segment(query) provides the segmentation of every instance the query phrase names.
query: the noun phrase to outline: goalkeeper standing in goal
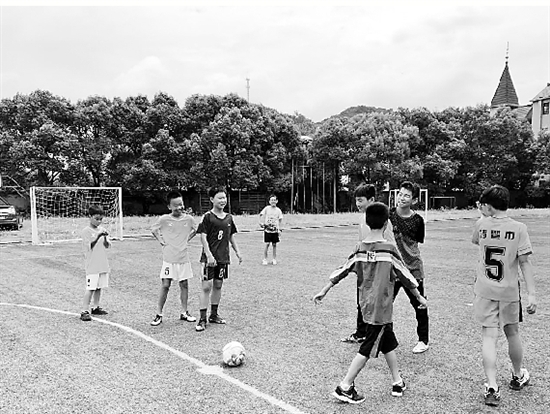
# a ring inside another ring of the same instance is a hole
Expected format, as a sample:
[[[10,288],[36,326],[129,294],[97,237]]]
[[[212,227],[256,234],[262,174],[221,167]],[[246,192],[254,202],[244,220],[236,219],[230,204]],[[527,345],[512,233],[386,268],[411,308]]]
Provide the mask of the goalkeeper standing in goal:
[[[104,315],[109,313],[99,306],[102,289],[108,287],[109,274],[110,270],[106,249],[110,248],[111,244],[108,237],[108,231],[101,226],[105,214],[101,206],[93,205],[89,207],[90,224],[82,230],[82,245],[85,258],[86,284],[86,291],[83,302],[83,308],[80,319],[83,321],[92,321],[91,315]],[[90,302],[92,302],[92,306],[90,308]]]

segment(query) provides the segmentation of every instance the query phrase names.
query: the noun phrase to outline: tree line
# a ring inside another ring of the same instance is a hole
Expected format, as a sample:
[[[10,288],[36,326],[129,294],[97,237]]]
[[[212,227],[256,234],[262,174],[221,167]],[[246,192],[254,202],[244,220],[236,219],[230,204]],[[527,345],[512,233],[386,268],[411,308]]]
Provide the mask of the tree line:
[[[249,102],[236,95],[192,95],[180,107],[173,97],[161,91],[151,100],[141,95],[125,99],[91,96],[74,104],[47,91],[37,90],[27,95],[22,94],[0,101],[0,173],[11,176],[23,186],[120,186],[129,193],[161,192],[173,187],[202,190],[215,184],[237,189],[283,192],[291,190],[293,160],[327,170],[327,180],[348,176],[350,189],[363,182],[375,183],[380,189],[388,182],[393,189],[404,179],[416,181],[435,195],[456,189],[474,197],[487,185],[498,183],[536,198],[548,193],[548,188],[533,187],[533,174],[550,170],[550,133],[543,131],[535,138],[529,123],[505,108],[490,116],[487,105],[431,111],[425,108],[388,110],[366,107],[353,108],[316,124],[299,113],[283,114],[271,108]],[[303,134],[312,137],[310,141],[302,141]]]

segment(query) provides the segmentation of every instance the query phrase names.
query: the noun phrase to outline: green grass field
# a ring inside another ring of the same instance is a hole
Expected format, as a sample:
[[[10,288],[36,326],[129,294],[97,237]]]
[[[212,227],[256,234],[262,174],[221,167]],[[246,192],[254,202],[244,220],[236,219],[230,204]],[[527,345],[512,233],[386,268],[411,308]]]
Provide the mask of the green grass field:
[[[548,210],[515,215],[528,226],[533,246],[539,308],[535,315],[527,315],[520,328],[525,346],[525,364],[531,374],[532,384],[520,392],[508,390],[510,367],[503,333],[499,340],[498,378],[502,388],[502,402],[498,410],[484,406],[482,396],[484,377],[481,359],[480,326],[473,320],[471,308],[476,248],[470,241],[474,218],[432,221],[427,224],[427,238],[422,250],[427,275],[426,290],[430,307],[431,349],[418,356],[410,352],[416,343],[414,313],[403,291],[396,300],[394,312],[395,331],[400,343],[397,353],[402,374],[409,387],[402,398],[391,397],[391,379],[383,357],[369,361],[355,383],[359,391],[365,393],[368,399],[357,407],[340,403],[330,395],[345,373],[359,346],[340,342],[340,338],[352,332],[355,322],[355,278],[350,276],[332,290],[320,306],[314,306],[311,297],[326,283],[329,273],[343,261],[355,243],[357,232],[352,216],[331,222],[314,215],[292,223],[289,216],[288,227],[331,225],[335,227],[288,229],[282,233],[278,266],[261,266],[263,245],[262,232],[246,231],[236,236],[245,257],[243,265],[231,264],[229,278],[224,285],[220,313],[229,323],[224,326],[207,326],[206,332],[196,333],[193,324],[179,321],[178,288],[172,287],[164,312],[164,323],[155,328],[148,325],[155,313],[159,285],[158,274],[162,256],[157,242],[147,237],[114,242],[110,255],[112,280],[101,301],[110,314],[85,324],[78,319],[85,285],[80,244],[34,246],[27,244],[1,244],[0,254],[0,413],[158,413],[412,413],[550,413],[550,364],[549,351],[550,289],[546,283],[550,266],[550,215]],[[221,348],[232,339],[241,342],[248,351],[244,366],[221,369]],[[199,278],[195,277],[190,284],[190,312],[198,314]],[[199,274],[199,241],[194,239],[190,251],[195,274]],[[256,218],[251,216],[249,224],[239,223],[242,230],[254,230]]]

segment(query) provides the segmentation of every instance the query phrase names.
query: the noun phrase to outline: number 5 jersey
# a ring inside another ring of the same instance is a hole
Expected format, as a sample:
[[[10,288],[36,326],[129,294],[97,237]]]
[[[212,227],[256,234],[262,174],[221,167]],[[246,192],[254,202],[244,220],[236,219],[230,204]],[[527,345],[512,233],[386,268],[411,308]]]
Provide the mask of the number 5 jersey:
[[[519,264],[518,257],[527,254],[532,254],[532,249],[526,225],[507,217],[483,217],[475,223],[472,242],[479,245],[479,260],[476,270],[476,279],[474,287],[474,294],[490,300],[514,302],[519,300]]]

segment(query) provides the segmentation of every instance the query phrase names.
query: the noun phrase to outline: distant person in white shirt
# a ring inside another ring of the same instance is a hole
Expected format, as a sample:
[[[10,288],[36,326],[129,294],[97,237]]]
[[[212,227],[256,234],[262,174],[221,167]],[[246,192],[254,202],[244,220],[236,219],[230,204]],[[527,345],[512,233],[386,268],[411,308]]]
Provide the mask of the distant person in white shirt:
[[[182,195],[177,191],[172,191],[167,196],[167,205],[171,213],[160,216],[153,225],[151,229],[153,235],[160,243],[162,247],[163,261],[160,274],[161,285],[156,316],[151,323],[152,327],[162,324],[163,310],[172,281],[174,279],[179,280],[181,310],[180,319],[189,322],[195,322],[196,318],[189,313],[187,308],[188,300],[188,280],[194,276],[188,253],[188,242],[195,236],[197,227],[193,217],[185,213]]]
[[[264,243],[265,241],[264,257],[262,262],[263,266],[268,264],[268,251],[270,244],[272,245],[273,257],[272,265],[277,265],[277,245],[280,241],[281,223],[282,225],[283,215],[281,209],[277,207],[278,199],[276,195],[271,195],[269,199],[269,205],[264,208],[260,213],[259,220],[260,227],[262,227],[264,231]]]
[[[104,315],[109,313],[99,306],[101,294],[101,289],[108,287],[109,274],[110,268],[106,252],[106,248],[110,248],[111,244],[108,238],[108,231],[101,226],[105,214],[101,206],[93,205],[89,207],[90,224],[82,230],[82,246],[85,259],[86,285],[86,290],[83,302],[83,310],[80,317],[81,321],[92,321],[91,315]]]

